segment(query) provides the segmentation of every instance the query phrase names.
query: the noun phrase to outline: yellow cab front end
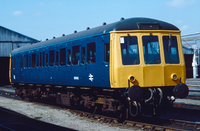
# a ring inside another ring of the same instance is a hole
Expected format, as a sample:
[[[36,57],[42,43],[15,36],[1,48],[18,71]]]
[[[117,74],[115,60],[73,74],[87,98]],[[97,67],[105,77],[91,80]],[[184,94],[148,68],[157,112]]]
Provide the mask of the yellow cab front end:
[[[154,93],[154,89],[158,90],[159,99],[165,97],[169,97],[169,99],[173,99],[176,97],[183,98],[188,95],[188,88],[185,84],[186,78],[185,65],[180,35],[180,30],[136,30],[128,31],[114,31],[110,32],[111,39],[110,48],[110,76],[111,88],[134,88],[130,90],[134,93],[129,93],[128,91],[128,96],[134,100],[145,99],[150,99]],[[149,90],[149,93],[144,93],[143,89]],[[138,95],[139,98],[133,97]],[[162,92],[162,96],[159,96]]]

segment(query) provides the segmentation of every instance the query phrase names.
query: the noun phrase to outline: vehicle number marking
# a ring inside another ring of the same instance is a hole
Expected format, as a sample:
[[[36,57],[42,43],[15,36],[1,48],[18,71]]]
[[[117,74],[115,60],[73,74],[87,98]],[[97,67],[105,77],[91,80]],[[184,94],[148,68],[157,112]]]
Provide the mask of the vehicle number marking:
[[[74,76],[74,80],[79,80],[79,76]]]

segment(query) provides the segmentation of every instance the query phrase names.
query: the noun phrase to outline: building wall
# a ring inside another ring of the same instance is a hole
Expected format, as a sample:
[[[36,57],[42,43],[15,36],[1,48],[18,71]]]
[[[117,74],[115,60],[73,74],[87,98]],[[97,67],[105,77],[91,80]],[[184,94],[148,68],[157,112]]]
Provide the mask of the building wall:
[[[0,85],[5,85],[9,84],[9,59],[11,51],[22,46],[29,45],[38,42],[38,40],[32,38],[21,34],[11,30],[4,27],[0,26]]]
[[[36,43],[38,40],[31,38],[16,32],[8,29],[1,26],[0,27],[0,57],[9,57],[9,56],[12,51],[13,50],[22,46],[29,45],[32,43]]]

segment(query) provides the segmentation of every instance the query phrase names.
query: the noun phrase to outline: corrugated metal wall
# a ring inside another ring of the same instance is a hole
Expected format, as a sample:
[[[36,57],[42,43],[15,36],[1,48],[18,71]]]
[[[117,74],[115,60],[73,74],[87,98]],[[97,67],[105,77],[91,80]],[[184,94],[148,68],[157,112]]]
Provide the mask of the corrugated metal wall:
[[[31,38],[16,32],[8,29],[1,26],[0,27],[0,57],[9,57],[9,56],[12,51],[13,50],[22,46],[27,45],[31,45],[29,44],[34,43],[38,42],[38,40]]]

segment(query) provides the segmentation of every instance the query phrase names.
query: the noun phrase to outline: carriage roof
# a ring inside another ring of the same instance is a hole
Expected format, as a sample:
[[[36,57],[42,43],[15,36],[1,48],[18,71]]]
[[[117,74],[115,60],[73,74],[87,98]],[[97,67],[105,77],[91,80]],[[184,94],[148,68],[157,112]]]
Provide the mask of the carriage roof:
[[[20,52],[23,51],[36,48],[41,48],[39,47],[51,45],[57,43],[62,43],[73,40],[77,39],[86,38],[86,37],[100,35],[109,33],[110,31],[114,31],[133,30],[180,30],[175,26],[166,22],[161,21],[153,19],[147,18],[130,18],[128,19],[120,20],[120,21],[113,23],[109,24],[105,24],[101,26],[83,31],[60,37],[53,39],[45,41],[39,42],[35,44],[24,46],[14,50],[13,51],[12,53]]]

